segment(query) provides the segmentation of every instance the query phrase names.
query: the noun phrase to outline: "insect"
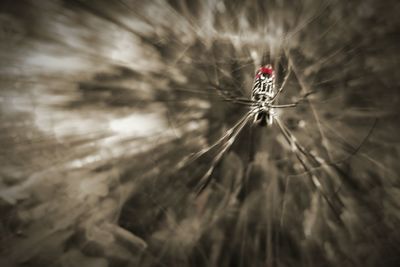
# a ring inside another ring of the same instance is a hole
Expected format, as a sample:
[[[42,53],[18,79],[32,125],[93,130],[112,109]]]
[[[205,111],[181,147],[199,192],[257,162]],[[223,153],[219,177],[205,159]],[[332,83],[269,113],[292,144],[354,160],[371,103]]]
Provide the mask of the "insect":
[[[297,158],[304,173],[309,179],[310,184],[317,190],[333,212],[340,223],[342,222],[332,199],[335,195],[329,196],[327,187],[325,185],[331,181],[337,181],[343,173],[336,164],[328,162],[314,153],[311,153],[304,147],[300,143],[278,114],[277,110],[287,108],[293,108],[303,101],[309,101],[308,97],[317,91],[310,91],[300,96],[298,100],[293,103],[285,104],[280,104],[276,103],[286,84],[291,73],[291,69],[289,65],[285,76],[279,87],[275,86],[277,84],[275,71],[271,64],[267,64],[259,67],[255,74],[250,98],[231,96],[224,93],[225,91],[214,85],[222,98],[226,101],[233,103],[244,105],[248,107],[248,111],[214,143],[198,152],[187,157],[178,164],[178,169],[199,158],[211,151],[216,151],[215,155],[200,179],[196,179],[196,193],[199,194],[205,189],[212,179],[212,173],[223,156],[232,146],[243,128],[252,120],[253,124],[262,127],[272,127],[276,125],[287,144],[289,149]],[[374,124],[370,131],[360,145],[368,138],[376,124]],[[355,152],[359,149],[356,147]],[[328,177],[330,179],[322,179]]]
[[[212,179],[212,173],[223,156],[231,147],[244,127],[252,120],[253,124],[262,127],[276,125],[287,144],[289,149],[296,157],[304,173],[309,179],[310,184],[316,189],[331,209],[340,223],[342,223],[339,213],[332,198],[337,196],[328,194],[328,190],[325,185],[331,181],[337,181],[343,173],[336,164],[328,162],[314,153],[310,153],[306,148],[302,146],[292,132],[280,118],[277,110],[285,108],[292,108],[297,106],[300,102],[308,100],[308,96],[317,92],[315,91],[310,91],[300,96],[298,100],[293,103],[285,104],[280,104],[276,103],[286,84],[291,73],[291,69],[289,65],[285,76],[279,87],[275,86],[277,84],[275,71],[271,64],[267,64],[259,67],[255,74],[250,98],[242,97],[234,97],[221,93],[221,97],[226,101],[243,105],[248,106],[248,111],[214,143],[198,152],[187,157],[179,163],[178,169],[199,158],[212,150],[216,151],[209,166],[200,179],[196,179],[196,186],[195,190],[198,196],[205,189]],[[369,137],[375,125],[375,123],[361,144]],[[225,92],[219,88],[219,86],[215,86],[218,92]],[[326,177],[330,179],[322,179]]]
[[[255,75],[250,99],[242,97],[234,97],[223,95],[224,100],[235,103],[241,104],[249,107],[248,112],[234,125],[221,137],[214,143],[208,147],[203,149],[181,162],[180,167],[186,165],[189,161],[193,161],[210,151],[220,146],[220,149],[215,157],[214,157],[210,166],[198,183],[197,190],[198,194],[209,184],[213,170],[227,150],[232,146],[240,132],[252,118],[254,124],[263,127],[267,125],[271,126],[275,121],[288,143],[295,153],[304,153],[303,156],[297,156],[303,161],[308,161],[301,158],[308,156],[304,148],[297,142],[295,137],[290,132],[283,122],[280,121],[275,110],[285,108],[295,107],[311,93],[307,93],[299,100],[294,103],[286,104],[275,104],[276,100],[284,88],[290,75],[290,67],[282,83],[278,89],[276,87],[276,77],[275,72],[271,64],[267,64],[258,68]],[[302,165],[306,168],[309,169],[306,165]]]
[[[276,90],[275,83],[275,72],[270,64],[268,64],[259,68],[256,74],[252,91],[251,100],[254,101],[250,112],[254,118],[253,122],[261,126],[272,125],[275,114],[274,109],[279,108],[295,107],[297,103],[282,105],[275,105],[274,103],[280,93],[283,90],[284,82],[278,90]]]

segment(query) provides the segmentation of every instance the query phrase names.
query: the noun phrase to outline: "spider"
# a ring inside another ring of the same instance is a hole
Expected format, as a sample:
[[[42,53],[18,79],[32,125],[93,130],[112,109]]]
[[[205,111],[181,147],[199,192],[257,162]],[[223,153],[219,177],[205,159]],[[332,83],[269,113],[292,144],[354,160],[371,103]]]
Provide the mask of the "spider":
[[[193,161],[221,144],[222,147],[213,160],[208,170],[203,176],[198,184],[196,192],[200,193],[208,184],[212,173],[215,167],[225,153],[233,144],[241,131],[251,118],[254,124],[263,127],[267,125],[270,126],[275,122],[293,151],[299,159],[307,173],[310,171],[312,165],[318,165],[322,162],[306,151],[297,141],[283,122],[278,117],[275,109],[295,107],[309,95],[315,92],[310,92],[302,96],[299,100],[294,103],[286,104],[274,104],[279,95],[283,90],[290,75],[290,67],[280,87],[276,88],[275,72],[271,64],[267,64],[258,68],[255,75],[250,99],[238,97],[233,97],[222,94],[223,99],[227,101],[241,104],[250,107],[248,111],[236,124],[226,131],[226,133],[213,144],[190,156],[189,160]],[[320,184],[317,179],[313,177],[313,180],[318,187]],[[180,165],[181,167],[187,164],[187,158]]]
[[[275,105],[274,103],[280,93],[284,89],[285,81],[278,90],[276,90],[275,83],[275,72],[270,64],[268,64],[259,68],[256,74],[252,91],[251,99],[254,103],[251,108],[250,112],[254,118],[253,123],[260,125],[260,126],[271,125],[276,114],[274,111],[275,108],[281,108],[294,107],[298,104],[296,103],[281,105]]]
[[[342,175],[342,171],[333,163],[326,162],[323,158],[311,153],[300,144],[292,133],[275,111],[277,109],[296,107],[302,101],[306,100],[308,96],[315,93],[315,91],[308,92],[301,96],[296,102],[288,104],[275,104],[278,97],[284,89],[291,72],[290,65],[282,83],[278,89],[276,87],[276,77],[275,72],[271,64],[267,64],[259,67],[255,75],[250,99],[241,97],[233,97],[228,95],[222,94],[223,99],[227,101],[244,105],[250,108],[248,112],[220,138],[210,146],[190,156],[180,163],[180,168],[188,163],[187,160],[194,161],[211,150],[221,145],[221,148],[213,159],[208,169],[198,182],[196,190],[198,195],[204,190],[211,180],[213,171],[225,153],[233,144],[239,134],[248,122],[252,119],[254,125],[271,127],[275,123],[289,146],[291,151],[297,158],[305,173],[309,178],[311,183],[326,201],[331,208],[339,222],[342,221],[325,189],[320,177],[317,173],[322,170],[330,177],[337,177]],[[366,140],[371,133],[375,125],[374,125],[360,145]],[[219,92],[224,92],[217,87]]]

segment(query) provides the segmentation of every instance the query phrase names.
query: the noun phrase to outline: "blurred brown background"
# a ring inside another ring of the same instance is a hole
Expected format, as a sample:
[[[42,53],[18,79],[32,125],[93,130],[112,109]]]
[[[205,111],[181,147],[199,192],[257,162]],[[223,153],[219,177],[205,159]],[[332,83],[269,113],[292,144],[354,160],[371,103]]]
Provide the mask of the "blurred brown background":
[[[400,233],[399,126],[399,81],[397,73],[399,62],[400,5],[395,1],[367,0],[363,1],[315,0],[289,1],[188,1],[181,0],[161,1],[87,1],[83,0],[51,1],[3,0],[0,4],[0,219],[0,266],[116,266],[398,266]],[[305,150],[322,162],[305,171],[278,127],[261,128],[247,124],[237,136],[233,145],[218,159],[227,139],[193,160],[195,153],[209,148],[247,113],[248,107],[236,103],[231,99],[250,96],[254,74],[259,64],[273,63],[277,72],[279,85],[292,70],[278,103],[292,103],[311,91],[309,97],[293,109],[278,110],[278,115]],[[195,194],[195,186],[209,170],[210,183],[200,195]],[[309,175],[317,176],[323,190],[318,190]]]

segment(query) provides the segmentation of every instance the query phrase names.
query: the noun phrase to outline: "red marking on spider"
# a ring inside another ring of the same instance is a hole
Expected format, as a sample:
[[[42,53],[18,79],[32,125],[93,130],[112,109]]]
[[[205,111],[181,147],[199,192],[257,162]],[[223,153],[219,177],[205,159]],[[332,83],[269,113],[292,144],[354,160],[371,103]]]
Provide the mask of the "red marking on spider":
[[[267,74],[268,76],[272,76],[274,73],[274,71],[271,65],[268,64],[268,65],[263,66],[258,69],[256,76],[256,78],[258,78],[263,74]]]

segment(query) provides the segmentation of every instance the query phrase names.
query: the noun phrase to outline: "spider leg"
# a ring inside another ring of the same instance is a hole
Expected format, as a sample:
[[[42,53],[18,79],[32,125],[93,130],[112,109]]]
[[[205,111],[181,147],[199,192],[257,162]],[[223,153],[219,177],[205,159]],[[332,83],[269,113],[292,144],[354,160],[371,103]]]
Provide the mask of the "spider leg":
[[[227,137],[229,136],[229,138],[225,144],[223,144],[223,146],[222,150],[218,152],[218,153],[213,160],[209,168],[206,173],[202,176],[196,187],[196,195],[202,194],[201,193],[209,183],[211,180],[211,175],[216,166],[221,159],[222,157],[228,149],[232,146],[240,132],[241,132],[244,126],[245,126],[252,115],[252,113],[248,111],[243,117],[237,124],[230,129],[228,133],[224,135],[221,139],[217,141],[219,143]],[[210,149],[206,150],[209,151]]]
[[[312,94],[316,93],[316,91],[311,91],[302,95],[296,102],[289,104],[274,105],[270,105],[270,107],[275,108],[286,108],[295,107],[301,102],[307,99],[307,97],[311,95]],[[273,101],[272,99],[271,102]]]
[[[296,138],[283,123],[279,118],[275,117],[275,120],[279,128],[285,139],[291,148],[292,151],[296,156],[300,163],[302,167],[309,177],[312,183],[330,207],[333,212],[340,223],[343,224],[343,223],[338,212],[333,204],[331,200],[328,196],[320,181],[320,179],[314,172],[316,166],[320,167],[321,160],[319,160],[313,155],[307,152],[305,148],[298,142]]]
[[[178,169],[182,168],[188,164],[196,160],[200,157],[214,148],[220,144],[227,138],[233,134],[235,133],[235,129],[240,125],[244,122],[243,121],[247,120],[249,116],[252,116],[248,113],[245,114],[237,123],[228,130],[227,129],[226,133],[211,145],[201,150],[196,153],[190,155],[181,161],[178,165]]]
[[[291,69],[290,64],[288,70],[288,71],[280,87],[273,97],[271,98],[271,102],[274,102],[275,100],[279,95],[284,88],[286,84],[291,73]]]
[[[296,107],[298,103],[293,103],[291,104],[274,105],[270,105],[271,108],[285,108]]]
[[[257,102],[241,96],[235,96],[224,93],[224,90],[220,89],[220,87],[216,84],[212,84],[211,88],[216,89],[217,91],[218,96],[220,96],[222,97],[224,101],[231,102],[244,105],[249,106],[255,105]]]
[[[244,105],[249,106],[253,106],[257,104],[257,102],[252,100],[250,100],[246,98],[238,98],[234,97],[232,98],[225,98],[225,100],[231,102]]]

